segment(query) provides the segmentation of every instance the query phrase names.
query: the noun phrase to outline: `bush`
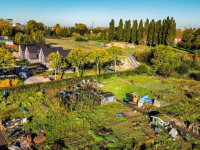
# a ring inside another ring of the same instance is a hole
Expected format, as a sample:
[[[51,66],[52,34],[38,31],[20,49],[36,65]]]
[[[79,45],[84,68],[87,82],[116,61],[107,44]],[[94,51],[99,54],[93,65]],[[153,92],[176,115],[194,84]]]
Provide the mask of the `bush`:
[[[139,62],[149,63],[150,62],[149,57],[150,51],[141,51],[137,53],[136,54],[137,58]]]
[[[86,41],[88,40],[81,38],[83,37],[78,37],[74,40],[77,41]]]
[[[200,73],[196,74],[196,80],[199,81],[200,81]]]
[[[140,67],[136,69],[135,73],[138,74],[143,74],[148,72],[148,67],[144,64],[142,64],[139,66]]]
[[[183,63],[178,67],[176,68],[177,72],[181,75],[183,75],[189,72],[189,67],[191,66],[187,65],[189,64]]]

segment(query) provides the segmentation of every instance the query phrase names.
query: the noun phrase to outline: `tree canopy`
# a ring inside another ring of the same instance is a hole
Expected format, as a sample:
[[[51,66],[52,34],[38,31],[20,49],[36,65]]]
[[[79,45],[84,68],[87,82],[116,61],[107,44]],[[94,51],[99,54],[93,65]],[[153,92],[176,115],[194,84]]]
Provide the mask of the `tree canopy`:
[[[123,48],[117,46],[113,46],[105,50],[107,51],[109,55],[109,59],[113,61],[114,61],[115,69],[115,73],[116,71],[116,67],[117,61],[120,61],[125,58],[123,57],[125,56]]]
[[[71,50],[67,58],[69,63],[73,64],[72,65],[77,67],[78,74],[77,74],[79,78],[79,69],[80,65],[83,65],[88,61],[87,56],[85,50],[79,49],[74,49],[72,50]]]
[[[106,50],[102,49],[93,49],[95,50],[90,50],[89,53],[89,58],[88,56],[89,60],[90,60],[94,62],[95,64],[96,62],[97,70],[97,74],[101,73],[100,72],[99,69],[100,71],[99,67],[101,64],[107,61],[108,61],[108,52]]]

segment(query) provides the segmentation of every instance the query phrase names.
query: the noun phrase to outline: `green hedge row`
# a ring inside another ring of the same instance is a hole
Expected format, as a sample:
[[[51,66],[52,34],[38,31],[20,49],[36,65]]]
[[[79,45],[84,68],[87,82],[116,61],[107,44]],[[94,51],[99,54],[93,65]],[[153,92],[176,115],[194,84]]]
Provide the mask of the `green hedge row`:
[[[38,83],[25,85],[12,87],[4,88],[0,88],[0,91],[1,93],[5,91],[8,92],[24,92],[32,90],[33,91],[37,91],[43,89],[57,88],[58,87],[70,85],[72,83],[77,83],[83,79],[88,80],[89,78],[90,82],[94,80],[94,79],[98,80],[112,78],[110,77],[117,76],[129,76],[134,74],[135,72],[135,70],[131,70],[129,71],[119,72],[113,73],[109,73],[97,75],[93,75],[81,77],[72,78],[60,80],[47,82],[45,83]]]

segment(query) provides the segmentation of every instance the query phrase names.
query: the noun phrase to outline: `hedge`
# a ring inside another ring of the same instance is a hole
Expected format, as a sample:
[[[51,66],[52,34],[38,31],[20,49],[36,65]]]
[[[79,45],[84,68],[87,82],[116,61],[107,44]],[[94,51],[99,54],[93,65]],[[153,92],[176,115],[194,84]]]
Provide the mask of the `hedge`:
[[[93,75],[85,76],[81,77],[71,78],[60,80],[52,81],[43,83],[39,83],[24,85],[12,87],[2,88],[0,88],[0,91],[1,93],[5,91],[8,92],[24,92],[32,90],[33,91],[37,91],[43,89],[56,88],[58,87],[70,85],[70,84],[75,82],[77,83],[83,79],[93,81],[94,79],[98,80],[112,78],[110,77],[117,76],[129,76],[135,74],[135,70],[131,70],[129,71],[117,72],[112,73],[108,73],[97,75]]]

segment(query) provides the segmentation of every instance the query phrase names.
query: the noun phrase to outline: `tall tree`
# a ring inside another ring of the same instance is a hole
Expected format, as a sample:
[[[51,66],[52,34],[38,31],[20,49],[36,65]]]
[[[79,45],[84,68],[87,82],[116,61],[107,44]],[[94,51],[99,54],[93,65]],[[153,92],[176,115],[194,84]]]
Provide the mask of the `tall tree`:
[[[173,21],[173,16],[170,20],[168,31],[167,34],[168,32],[166,39],[166,45],[169,46],[173,46],[174,45],[174,41],[176,36],[176,24],[174,19]]]
[[[68,62],[72,64],[72,65],[77,67],[77,73],[78,71],[77,75],[79,78],[79,69],[80,65],[83,65],[88,61],[87,56],[85,50],[79,49],[73,49],[75,50],[71,50],[68,56],[67,55]]]
[[[187,29],[183,31],[183,36],[182,41],[187,42],[191,42],[193,40],[194,36],[193,37],[194,31],[193,32],[192,28],[188,29]]]
[[[162,40],[162,44],[166,45],[166,40],[168,32],[168,31],[170,20],[168,15],[167,19],[163,20],[163,31]]]
[[[105,50],[107,51],[109,55],[109,59],[113,61],[114,61],[115,69],[115,73],[116,71],[117,60],[118,61],[122,61],[120,60],[124,59],[124,55],[125,57],[123,48],[117,46],[113,46]]]
[[[143,36],[146,35],[147,36],[147,40],[148,38],[149,32],[148,34],[149,30],[149,19],[147,17],[144,27]]]
[[[137,43],[139,44],[143,37],[143,22],[141,18],[139,25],[139,27],[137,33]]]
[[[161,43],[161,36],[162,38],[161,29],[161,20],[159,20],[156,22],[155,29],[155,44],[158,45]]]
[[[25,27],[26,34],[29,34],[37,31],[38,29],[38,24],[35,20],[31,20],[27,22],[27,26],[26,24]]]
[[[154,33],[155,25],[155,21],[152,19],[150,23],[149,30],[148,39],[147,40],[151,48],[152,43],[153,45]]]
[[[138,25],[137,20],[134,20],[133,23],[132,30],[132,34],[131,39],[132,43],[135,43],[136,45],[137,39],[137,29]]]
[[[48,56],[48,60],[50,61],[51,65],[49,66],[55,70],[55,81],[56,79],[56,72],[58,68],[58,67],[63,66],[63,67],[67,67],[66,61],[63,61],[63,56],[57,53],[52,53]]]
[[[126,27],[127,29],[127,38],[126,42],[128,42],[128,44],[131,40],[131,21],[129,20],[128,19]]]
[[[120,19],[118,27],[117,36],[117,37],[119,41],[123,41],[123,21],[124,20]]]
[[[124,40],[126,43],[127,39],[127,21],[126,19],[124,26]]]
[[[95,50],[91,50],[87,53],[90,53],[88,55],[90,60],[94,62],[95,64],[96,62],[97,70],[97,74],[101,73],[100,72],[99,66],[105,62],[108,61],[108,57],[109,55],[107,51],[103,49],[93,49]]]
[[[115,27],[114,26],[114,20],[112,19],[109,25],[108,32],[108,41],[110,41],[114,40]]]

